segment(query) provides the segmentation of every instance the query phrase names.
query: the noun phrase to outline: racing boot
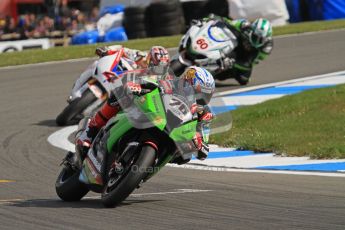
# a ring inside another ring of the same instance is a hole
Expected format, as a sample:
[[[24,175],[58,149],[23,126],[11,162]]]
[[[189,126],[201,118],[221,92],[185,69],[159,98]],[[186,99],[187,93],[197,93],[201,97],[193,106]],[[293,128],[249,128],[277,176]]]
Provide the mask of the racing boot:
[[[90,119],[86,118],[87,119],[83,119],[80,123],[80,126],[83,128],[78,129],[77,133],[76,134],[76,145],[75,143],[76,149],[76,166],[80,169],[82,165],[82,163],[86,156],[91,146],[93,140],[96,136],[99,130],[98,126],[93,125]]]
[[[90,119],[86,118],[82,120],[79,124],[79,128],[76,136],[76,164],[81,167],[82,163],[86,156],[91,146],[94,139],[97,135],[100,129],[107,123],[110,118],[114,116],[119,112],[120,108],[118,104],[113,102],[114,98],[110,98],[102,107],[96,114],[95,116]]]

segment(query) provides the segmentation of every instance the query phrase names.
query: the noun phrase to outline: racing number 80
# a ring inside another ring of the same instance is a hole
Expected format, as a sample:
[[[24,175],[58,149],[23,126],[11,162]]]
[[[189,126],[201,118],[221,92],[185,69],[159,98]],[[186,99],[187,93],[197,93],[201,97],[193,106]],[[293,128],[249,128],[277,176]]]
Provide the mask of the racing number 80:
[[[208,48],[208,44],[206,43],[205,39],[199,38],[201,39],[198,39],[196,43],[198,44],[201,49],[205,49]]]

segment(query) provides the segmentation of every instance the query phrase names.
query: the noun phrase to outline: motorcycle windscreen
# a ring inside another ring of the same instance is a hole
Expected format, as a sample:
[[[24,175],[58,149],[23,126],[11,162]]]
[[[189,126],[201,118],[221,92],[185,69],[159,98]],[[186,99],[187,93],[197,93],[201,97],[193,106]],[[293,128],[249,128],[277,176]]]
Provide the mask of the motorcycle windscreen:
[[[119,103],[128,119],[135,128],[140,129],[144,129],[156,127],[163,131],[167,132],[170,137],[174,140],[177,146],[182,145],[181,149],[185,152],[185,142],[190,144],[196,132],[198,124],[199,113],[197,103],[196,103],[202,96],[196,92],[190,81],[177,77],[170,71],[165,75],[152,75],[149,70],[138,70],[125,73],[115,82],[115,88],[114,93],[117,98]],[[208,139],[208,135],[228,131],[231,127],[231,114],[227,114],[218,118],[218,115],[226,106],[222,98],[213,98],[209,104],[210,109],[216,116],[213,122],[202,128],[205,139]],[[128,85],[133,83],[144,85],[142,91],[148,90],[146,94],[138,95],[128,90]]]
[[[159,129],[163,130],[166,124],[166,120],[164,108],[158,86],[158,82],[163,76],[153,75],[146,69],[139,70],[129,71],[122,74],[120,76],[114,83],[114,88],[113,92],[124,114],[135,128],[140,129],[145,129],[154,127],[158,127]],[[140,92],[135,89],[139,87],[143,88]]]
[[[209,134],[212,135],[218,134],[230,131],[232,127],[232,123],[233,121],[231,111],[235,110],[236,108],[235,106],[229,105],[226,103],[229,98],[230,97],[214,96],[211,100],[208,106],[213,114],[213,119],[209,126]]]
[[[174,76],[171,71],[164,75],[158,75],[150,74],[150,71],[146,69],[123,73],[114,84],[115,88],[113,92],[118,100],[118,102],[127,117],[134,127],[140,129],[145,129],[153,127],[157,127],[161,130],[166,129],[170,132],[174,128],[193,119],[190,111],[190,107],[195,100],[193,92],[190,88],[178,89],[180,79]],[[142,88],[140,93],[129,90],[139,86],[135,84],[139,84]]]

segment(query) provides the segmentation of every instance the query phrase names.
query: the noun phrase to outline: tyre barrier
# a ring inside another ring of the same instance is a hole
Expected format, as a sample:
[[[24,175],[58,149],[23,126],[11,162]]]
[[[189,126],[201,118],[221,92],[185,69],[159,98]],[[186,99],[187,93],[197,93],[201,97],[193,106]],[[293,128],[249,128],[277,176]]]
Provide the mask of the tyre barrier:
[[[191,1],[187,2],[183,2],[182,4],[183,12],[186,24],[188,26],[193,19],[198,19],[203,17],[205,16],[204,14],[203,16],[206,3],[206,1]]]
[[[146,9],[143,7],[127,7],[124,12],[124,22],[123,22],[127,35],[129,39],[143,38],[147,37],[146,25],[145,20],[145,15]]]
[[[207,0],[204,9],[202,13],[202,17],[203,15],[204,17],[212,13],[213,14],[223,17],[229,17],[229,4],[227,0]]]
[[[160,36],[167,36],[179,34],[183,33],[185,30],[185,22],[182,10],[182,6],[179,0],[170,0],[168,1],[164,1],[151,3],[148,7],[146,11],[147,29],[148,34],[153,37]]]
[[[211,13],[228,18],[229,12],[228,0],[187,1],[182,3],[178,0],[161,0],[163,1],[153,2],[145,8],[143,7],[136,7],[134,6],[125,8],[124,13],[124,20],[123,24],[129,39],[143,38],[147,37],[168,36],[184,33],[191,21],[191,20],[206,17]]]
[[[186,24],[188,26],[193,19],[198,19],[206,17],[210,14],[213,14],[224,17],[229,17],[229,4],[227,0],[209,0],[205,1],[191,1],[183,2],[182,4],[183,12]]]

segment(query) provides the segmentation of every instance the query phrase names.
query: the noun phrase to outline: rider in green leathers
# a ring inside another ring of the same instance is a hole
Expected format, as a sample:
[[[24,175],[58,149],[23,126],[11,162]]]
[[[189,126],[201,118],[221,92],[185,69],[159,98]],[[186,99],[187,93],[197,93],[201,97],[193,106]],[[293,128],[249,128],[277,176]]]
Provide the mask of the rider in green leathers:
[[[272,29],[271,23],[266,19],[261,18],[257,19],[252,23],[245,19],[233,20],[213,15],[211,16],[200,21],[194,21],[196,24],[211,20],[218,20],[224,22],[226,25],[237,38],[238,42],[238,46],[230,53],[226,53],[223,59],[223,70],[217,76],[218,79],[226,79],[230,76],[234,78],[242,85],[248,84],[254,65],[265,59],[269,55],[270,55],[273,48]]]

